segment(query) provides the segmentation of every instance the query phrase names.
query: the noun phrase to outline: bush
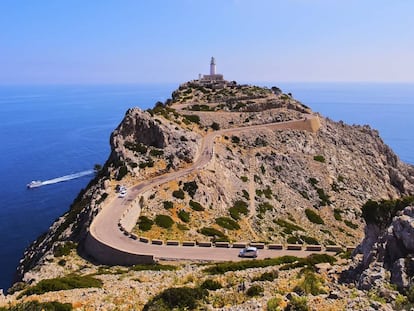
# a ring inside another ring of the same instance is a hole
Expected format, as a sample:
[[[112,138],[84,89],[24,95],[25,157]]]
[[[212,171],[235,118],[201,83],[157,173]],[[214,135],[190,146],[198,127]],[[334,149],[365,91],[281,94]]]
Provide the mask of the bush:
[[[222,288],[222,284],[220,282],[210,279],[206,279],[200,286],[200,288],[210,290],[216,290]]]
[[[188,182],[184,183],[183,189],[193,198],[198,188],[196,181],[190,181],[192,182]]]
[[[322,163],[325,163],[325,158],[321,155],[316,155],[315,157],[314,155],[314,160]]]
[[[126,141],[124,145],[125,147],[126,148],[132,151],[134,151],[141,154],[146,154],[147,150],[147,147],[141,143],[135,143]]]
[[[164,201],[163,203],[163,207],[168,210],[168,209],[172,209],[173,207],[173,202],[169,201]]]
[[[184,118],[189,121],[193,123],[200,124],[200,117],[196,115],[183,115]]]
[[[402,210],[406,207],[414,203],[414,196],[405,196],[400,199],[392,200],[382,200],[378,202],[376,201],[368,200],[362,207],[362,216],[367,224],[375,224],[383,229],[389,226],[391,222],[393,217],[397,214],[397,212]]]
[[[237,271],[244,270],[252,268],[261,268],[265,267],[291,263],[298,262],[299,258],[295,256],[284,256],[280,257],[260,260],[246,260],[235,262],[230,262],[218,263],[203,270],[205,272],[211,274],[222,274],[229,271]]]
[[[64,277],[58,278],[41,280],[40,282],[35,285],[28,288],[23,293],[18,296],[22,297],[24,295],[32,295],[36,294],[39,295],[47,292],[63,290],[68,290],[78,288],[88,288],[90,287],[101,288],[104,283],[100,280],[89,276],[69,275]]]
[[[136,271],[173,271],[177,269],[177,267],[172,265],[153,264],[142,264],[138,265],[135,265],[131,267],[131,270]]]
[[[260,276],[252,279],[253,283],[255,281],[272,281],[278,277],[278,271],[274,270],[276,271],[266,272],[262,273]]]
[[[326,194],[322,188],[315,187],[318,194],[320,201],[320,205],[323,206],[330,205],[331,203],[329,195]]]
[[[181,210],[178,212],[178,216],[183,222],[188,223],[190,220],[190,213],[189,213],[184,210]]]
[[[306,271],[304,275],[304,279],[295,287],[294,291],[300,295],[307,294],[317,295],[326,293],[324,289],[322,288],[323,282],[324,282],[322,278],[313,272],[311,271]]]
[[[263,202],[265,203],[260,203],[258,208],[258,212],[261,214],[263,214],[267,211],[271,211],[273,210],[273,206],[269,203],[267,202]]]
[[[53,253],[56,258],[57,257],[65,256],[69,255],[72,249],[76,249],[77,246],[76,243],[74,243],[69,241],[67,242],[62,243],[64,244],[60,244],[55,247],[54,246]]]
[[[245,201],[239,200],[237,200],[229,210],[230,215],[233,219],[238,220],[241,218],[240,215],[241,214],[247,215],[248,213],[248,205]]]
[[[289,234],[293,233],[295,231],[305,231],[302,227],[279,218],[279,219],[272,221],[281,227],[284,228],[283,231],[284,233]]]
[[[56,301],[48,302],[28,301],[30,302],[19,303],[13,306],[5,307],[0,307],[0,311],[68,311],[72,310],[72,304],[68,303],[61,303]]]
[[[138,222],[138,226],[141,231],[147,231],[151,230],[152,226],[155,223],[151,219],[145,216],[140,216]]]
[[[189,206],[195,211],[203,211],[205,210],[203,206],[199,203],[195,201],[191,200],[190,199]]]
[[[182,287],[178,288],[170,288],[165,290],[153,298],[148,302],[144,305],[143,311],[153,311],[178,309],[179,310],[194,310],[197,308],[198,302],[208,294],[206,290],[199,288]]]
[[[123,177],[127,175],[128,171],[127,167],[125,166],[127,165],[122,165],[119,169],[116,179],[118,181],[122,180]]]
[[[171,228],[174,223],[174,222],[170,216],[166,215],[157,215],[155,218],[155,222],[159,227],[166,228],[166,229]]]
[[[240,229],[240,227],[238,223],[232,219],[227,217],[220,217],[215,220],[218,225],[229,230],[236,230]]]
[[[247,289],[246,294],[246,295],[250,297],[261,296],[263,295],[264,290],[262,286],[254,284],[249,288]]]
[[[285,309],[285,311],[309,311],[310,309],[307,304],[307,297],[300,297],[292,296]]]
[[[172,192],[173,197],[180,199],[184,199],[185,195],[183,190],[181,189],[179,189]]]
[[[281,311],[282,309],[281,304],[283,300],[283,299],[279,297],[272,297],[272,298],[268,300],[267,305],[267,311]]]
[[[339,209],[335,208],[333,212],[334,212],[334,218],[338,221],[342,221],[342,215],[341,217],[342,211]]]
[[[150,151],[150,155],[153,156],[158,157],[164,154],[164,151],[162,150],[157,149],[153,149]]]
[[[305,212],[306,215],[309,221],[316,224],[320,224],[323,225],[324,223],[323,219],[314,211],[310,209],[306,209]]]
[[[212,129],[216,131],[220,129],[220,125],[218,123],[214,122],[213,122],[211,126]]]
[[[232,136],[231,139],[232,143],[238,144],[240,142],[240,138],[236,136]]]
[[[286,264],[278,269],[283,270],[287,270],[302,267],[306,267],[310,269],[314,270],[315,265],[321,263],[328,263],[333,264],[336,260],[336,258],[327,254],[312,254],[307,257],[298,259],[296,262]]]
[[[248,177],[246,176],[241,176],[240,178],[243,182],[247,182],[248,181]]]
[[[358,227],[358,225],[353,223],[354,222],[352,222],[348,220],[344,220],[344,223],[349,227],[353,229],[357,229]]]
[[[200,229],[200,233],[206,236],[209,236],[221,238],[225,238],[227,236],[224,233],[214,228],[210,227],[204,227]]]

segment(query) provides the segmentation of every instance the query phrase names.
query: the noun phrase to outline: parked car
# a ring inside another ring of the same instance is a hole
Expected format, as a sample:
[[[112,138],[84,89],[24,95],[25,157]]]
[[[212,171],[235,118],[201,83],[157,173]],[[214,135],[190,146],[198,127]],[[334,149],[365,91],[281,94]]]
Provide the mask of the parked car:
[[[118,197],[122,198],[126,196],[127,192],[126,190],[121,190],[119,193]]]
[[[247,247],[239,251],[239,257],[245,257],[256,258],[258,255],[258,251],[256,247]]]

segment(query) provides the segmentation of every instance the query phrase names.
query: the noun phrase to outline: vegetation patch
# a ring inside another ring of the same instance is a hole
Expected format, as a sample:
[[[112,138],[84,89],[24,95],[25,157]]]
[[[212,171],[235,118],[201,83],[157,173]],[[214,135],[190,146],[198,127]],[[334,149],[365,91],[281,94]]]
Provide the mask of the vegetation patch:
[[[159,149],[153,149],[150,151],[150,155],[153,156],[158,157],[163,155],[164,153],[164,151]]]
[[[268,281],[272,282],[274,279],[278,278],[278,272],[279,271],[275,270],[270,272],[265,272],[263,273],[259,276],[252,279],[253,283],[255,281]]]
[[[389,226],[394,216],[396,216],[397,212],[402,210],[406,207],[414,203],[414,196],[405,196],[400,199],[392,200],[386,200],[376,201],[368,200],[362,207],[362,216],[367,224],[375,224],[383,229]]]
[[[239,200],[238,200],[234,202],[233,207],[232,206],[229,210],[230,215],[233,219],[238,220],[241,218],[241,214],[247,215],[248,213],[248,205],[245,201]]]
[[[198,188],[196,181],[190,181],[192,182],[188,182],[184,183],[183,189],[193,198]]]
[[[320,205],[323,206],[330,205],[331,203],[329,195],[326,194],[322,188],[319,188],[317,187],[315,188],[318,194],[320,201]]]
[[[348,220],[344,220],[345,225],[347,225],[349,227],[353,229],[357,229],[358,227],[358,225]]]
[[[146,154],[148,149],[147,146],[146,146],[141,143],[135,143],[126,141],[124,144],[125,148],[126,148],[132,151],[142,154]]]
[[[154,223],[154,221],[149,218],[145,216],[140,216],[138,222],[138,226],[141,231],[147,231],[151,230],[152,226]]]
[[[222,284],[220,282],[210,279],[206,279],[200,286],[200,288],[210,290],[217,290],[222,288]]]
[[[264,290],[262,286],[255,284],[253,285],[247,289],[246,294],[246,295],[250,297],[261,296],[263,295]]]
[[[336,207],[333,211],[334,215],[334,218],[338,221],[342,221],[342,210],[341,210],[337,208]]]
[[[204,235],[218,238],[226,238],[226,235],[222,232],[212,227],[202,227],[199,232]]]
[[[315,157],[314,155],[314,160],[322,163],[325,163],[325,160],[324,156],[320,155],[316,155]]]
[[[228,217],[220,217],[215,220],[218,225],[226,229],[231,230],[236,230],[240,229],[240,225],[234,220]]]
[[[248,177],[246,176],[241,176],[240,178],[243,182],[247,182],[248,181]]]
[[[148,302],[144,305],[143,311],[175,310],[196,310],[200,300],[209,294],[205,289],[198,288],[182,287],[178,288],[169,288],[165,290],[153,298]]]
[[[193,123],[200,124],[200,117],[196,115],[183,115],[184,118],[188,121]]]
[[[184,199],[185,195],[184,191],[181,189],[179,189],[172,192],[173,197],[180,199]]]
[[[310,309],[308,305],[307,297],[305,295],[304,297],[298,296],[291,296],[291,297],[285,309],[286,310],[305,311],[309,311]]]
[[[287,270],[296,268],[303,267],[313,270],[315,270],[315,265],[321,263],[328,263],[332,264],[336,262],[336,258],[327,254],[312,254],[305,258],[300,258],[299,257],[297,261],[291,263],[287,263],[287,264],[279,268],[279,270]]]
[[[101,288],[104,283],[100,280],[90,276],[68,275],[68,276],[57,278],[41,280],[40,282],[33,286],[32,286],[25,290],[20,294],[18,298],[20,298],[25,295],[32,295],[37,294],[39,295],[47,292],[63,290],[68,290],[78,288],[91,288],[89,287]]]
[[[172,265],[153,264],[142,264],[138,265],[135,265],[131,267],[131,270],[136,271],[172,271],[177,270],[177,267]]]
[[[195,211],[204,211],[205,209],[201,204],[195,201],[191,200],[190,199],[189,206]]]
[[[279,218],[279,219],[272,221],[281,227],[283,228],[283,232],[287,234],[290,234],[295,231],[305,231],[303,228],[297,225]]]
[[[240,138],[237,136],[232,136],[231,139],[232,143],[238,144],[239,142],[240,144]]]
[[[173,202],[169,201],[164,201],[163,203],[163,207],[168,210],[168,209],[172,209],[173,207]]]
[[[178,212],[178,216],[183,222],[188,223],[190,220],[190,213],[185,211],[186,210],[181,210]]]
[[[260,260],[247,260],[235,262],[230,262],[218,263],[203,270],[205,272],[209,274],[222,274],[229,271],[237,271],[244,270],[252,268],[261,268],[270,266],[274,266],[291,263],[298,262],[299,258],[295,256],[284,256],[280,257]]]
[[[303,279],[294,289],[294,291],[300,295],[309,294],[314,295],[314,296],[322,294],[326,294],[326,291],[322,288],[324,281],[322,278],[312,271],[307,270],[304,274]]]
[[[116,179],[118,181],[122,180],[122,178],[126,176],[128,172],[128,167],[127,169],[126,165],[123,165],[119,168]]]
[[[305,212],[306,215],[309,221],[316,224],[320,224],[323,225],[324,223],[323,219],[314,211],[310,209],[306,209]]]
[[[272,211],[274,209],[273,205],[269,204],[271,203],[265,202],[264,203],[260,203],[258,207],[258,212],[261,214],[263,214],[267,212],[268,211]]]
[[[76,249],[77,248],[77,244],[73,242],[69,241],[68,241],[61,244],[59,244],[53,249],[53,253],[55,257],[60,257],[69,255],[72,249]]]
[[[67,303],[61,303],[56,301],[48,302],[28,301],[30,302],[19,303],[13,306],[5,307],[0,307],[0,311],[35,311],[68,311],[73,310],[72,305],[73,304]]]
[[[155,219],[155,223],[160,227],[168,229],[169,228],[171,228],[174,223],[173,219],[169,216],[167,215],[156,215]]]

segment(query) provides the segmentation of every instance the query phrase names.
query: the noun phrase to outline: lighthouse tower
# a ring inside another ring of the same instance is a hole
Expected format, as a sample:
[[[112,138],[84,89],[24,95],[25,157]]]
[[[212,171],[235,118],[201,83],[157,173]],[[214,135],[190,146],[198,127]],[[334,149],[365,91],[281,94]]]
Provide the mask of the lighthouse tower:
[[[216,67],[215,58],[213,57],[211,58],[210,67],[210,75],[212,76],[216,75]]]

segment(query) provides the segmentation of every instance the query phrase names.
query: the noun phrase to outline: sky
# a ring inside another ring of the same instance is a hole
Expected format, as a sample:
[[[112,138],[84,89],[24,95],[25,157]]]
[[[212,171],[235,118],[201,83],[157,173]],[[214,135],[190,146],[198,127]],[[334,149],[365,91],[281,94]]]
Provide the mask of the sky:
[[[0,84],[81,84],[182,82],[197,78],[199,73],[208,74],[210,57],[215,56],[218,73],[223,73],[226,80],[265,82],[414,82],[414,0],[211,0],[207,1],[197,0],[87,0],[0,0]]]

